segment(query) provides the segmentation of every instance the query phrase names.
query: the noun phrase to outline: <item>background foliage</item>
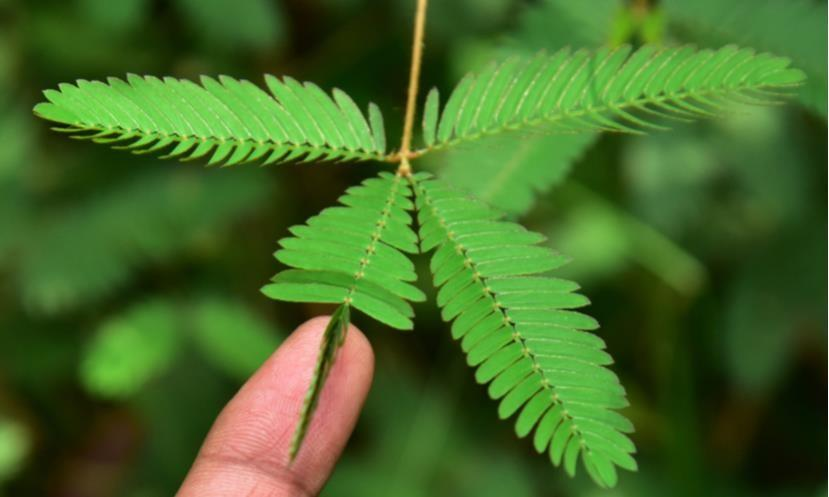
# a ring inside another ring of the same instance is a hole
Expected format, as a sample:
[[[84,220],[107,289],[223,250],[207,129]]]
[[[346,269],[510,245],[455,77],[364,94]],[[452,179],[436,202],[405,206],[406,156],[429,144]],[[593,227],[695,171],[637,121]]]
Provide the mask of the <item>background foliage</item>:
[[[175,492],[216,412],[291,327],[327,308],[272,303],[257,291],[277,267],[271,255],[288,228],[335,201],[347,185],[376,173],[373,166],[240,167],[221,171],[130,156],[58,137],[30,115],[41,89],[75,78],[97,79],[129,72],[196,78],[199,74],[228,74],[261,82],[261,73],[283,74],[346,90],[359,102],[374,100],[384,108],[389,137],[398,137],[407,75],[411,1],[326,0],[0,0],[0,359],[0,495],[165,496]],[[423,83],[448,95],[452,82],[493,55],[574,46],[692,42],[708,47],[734,41],[792,58],[812,81],[794,104],[770,109],[736,109],[723,119],[644,137],[527,137],[433,156],[428,165],[551,238],[553,246],[574,258],[563,275],[581,282],[629,393],[641,471],[623,475],[615,496],[815,496],[825,494],[826,434],[826,2],[822,0],[635,1],[611,0],[452,0],[431,5]],[[361,321],[378,352],[378,377],[356,434],[324,495],[466,496],[601,495],[584,475],[571,481],[534,455],[530,443],[513,439],[511,423],[499,422],[483,388],[476,385],[432,305],[416,305],[415,333],[402,334]],[[425,256],[418,267],[422,282],[428,281]]]

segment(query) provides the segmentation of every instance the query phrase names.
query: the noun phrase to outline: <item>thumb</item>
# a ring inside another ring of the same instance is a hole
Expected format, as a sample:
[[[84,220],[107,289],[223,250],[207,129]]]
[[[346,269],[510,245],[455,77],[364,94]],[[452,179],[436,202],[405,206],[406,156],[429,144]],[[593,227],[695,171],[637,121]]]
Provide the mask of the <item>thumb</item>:
[[[289,463],[289,451],[292,437],[313,372],[323,332],[328,322],[328,316],[310,320],[297,329],[246,383],[219,415],[179,492],[178,497],[246,496],[251,497],[293,497],[317,495],[329,476],[353,429],[371,384],[374,364],[373,352],[367,338],[352,325],[325,385],[302,447],[293,463]]]

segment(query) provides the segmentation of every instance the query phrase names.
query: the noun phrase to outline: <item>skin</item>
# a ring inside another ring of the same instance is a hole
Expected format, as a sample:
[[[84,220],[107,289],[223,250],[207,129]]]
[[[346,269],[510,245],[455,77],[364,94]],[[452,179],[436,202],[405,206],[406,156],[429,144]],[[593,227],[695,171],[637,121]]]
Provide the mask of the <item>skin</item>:
[[[351,326],[324,388],[305,440],[295,460],[289,463],[289,449],[292,435],[312,373],[322,333],[330,318],[318,317],[303,324],[291,335],[245,384],[218,416],[177,496],[182,497],[307,497],[317,495],[329,477],[353,429],[371,385],[374,367],[373,351],[366,337],[355,327]]]

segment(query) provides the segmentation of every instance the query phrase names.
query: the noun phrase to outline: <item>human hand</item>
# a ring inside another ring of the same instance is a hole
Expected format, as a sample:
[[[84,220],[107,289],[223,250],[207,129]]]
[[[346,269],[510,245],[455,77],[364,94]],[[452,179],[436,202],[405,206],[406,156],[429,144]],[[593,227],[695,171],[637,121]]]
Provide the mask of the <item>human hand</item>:
[[[322,335],[329,318],[319,317],[304,323],[291,335],[245,384],[218,416],[177,496],[182,497],[308,497],[318,494],[332,471],[353,429],[371,384],[374,366],[373,352],[367,338],[352,325],[326,383],[303,444],[294,461],[289,462],[289,452],[293,433],[313,371]]]

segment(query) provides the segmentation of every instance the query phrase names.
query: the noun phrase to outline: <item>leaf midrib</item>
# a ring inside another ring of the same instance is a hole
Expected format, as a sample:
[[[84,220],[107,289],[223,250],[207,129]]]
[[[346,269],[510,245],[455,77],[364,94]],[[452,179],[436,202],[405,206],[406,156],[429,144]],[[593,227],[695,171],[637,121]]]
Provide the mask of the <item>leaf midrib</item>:
[[[399,175],[395,175],[380,217],[377,221],[374,230],[371,234],[371,240],[364,252],[365,255],[360,262],[360,267],[354,275],[354,282],[344,298],[344,304],[350,306],[352,297],[356,289],[358,282],[363,278],[362,274],[371,263],[373,256],[376,252],[374,249],[378,243],[382,243],[382,234],[388,224],[392,208],[394,207],[397,194],[402,177]]]

